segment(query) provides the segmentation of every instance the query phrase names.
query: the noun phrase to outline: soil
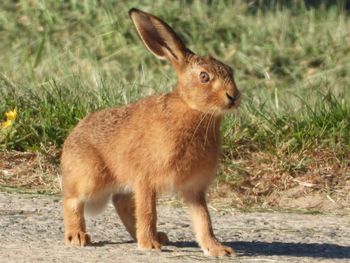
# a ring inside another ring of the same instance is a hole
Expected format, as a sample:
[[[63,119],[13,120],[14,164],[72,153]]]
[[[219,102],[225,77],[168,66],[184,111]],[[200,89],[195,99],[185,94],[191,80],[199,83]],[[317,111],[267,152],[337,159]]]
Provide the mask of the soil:
[[[237,256],[217,259],[205,256],[194,241],[194,237],[186,209],[182,204],[172,199],[162,199],[158,207],[158,229],[167,233],[172,243],[168,246],[164,246],[161,252],[151,251],[140,251],[125,230],[111,205],[101,214],[94,218],[87,218],[87,228],[94,244],[85,248],[64,246],[63,235],[62,205],[60,196],[35,195],[0,192],[0,262],[176,262],[193,262],[197,261],[212,262],[350,262],[350,226],[349,213],[343,210],[334,213],[320,214],[285,213],[276,211],[254,212],[242,212],[226,204],[215,202],[209,206],[216,235],[221,241],[235,249]]]

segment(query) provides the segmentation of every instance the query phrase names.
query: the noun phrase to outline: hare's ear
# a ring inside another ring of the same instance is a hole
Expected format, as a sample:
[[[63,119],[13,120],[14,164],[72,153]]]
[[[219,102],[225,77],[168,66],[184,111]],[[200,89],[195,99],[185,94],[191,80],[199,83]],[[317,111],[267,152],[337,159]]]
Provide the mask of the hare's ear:
[[[177,64],[181,64],[184,60],[187,52],[191,52],[185,48],[185,46],[181,40],[178,36],[173,30],[170,26],[160,19],[152,15],[142,11],[135,8],[133,8],[128,12],[142,40],[148,49],[156,56],[161,59],[168,59],[172,62]]]

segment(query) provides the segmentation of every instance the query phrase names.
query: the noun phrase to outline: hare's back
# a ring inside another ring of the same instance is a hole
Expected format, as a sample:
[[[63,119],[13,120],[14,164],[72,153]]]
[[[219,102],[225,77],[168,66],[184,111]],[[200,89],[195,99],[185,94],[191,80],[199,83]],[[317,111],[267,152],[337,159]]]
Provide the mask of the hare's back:
[[[91,145],[97,150],[108,148],[122,139],[126,137],[132,138],[137,133],[145,133],[148,126],[154,122],[154,118],[158,118],[160,114],[161,103],[163,95],[158,95],[145,98],[134,103],[123,106],[104,109],[90,114],[80,121],[76,127],[72,131],[67,138],[64,145],[64,151],[68,150],[71,147],[77,147],[87,145]]]

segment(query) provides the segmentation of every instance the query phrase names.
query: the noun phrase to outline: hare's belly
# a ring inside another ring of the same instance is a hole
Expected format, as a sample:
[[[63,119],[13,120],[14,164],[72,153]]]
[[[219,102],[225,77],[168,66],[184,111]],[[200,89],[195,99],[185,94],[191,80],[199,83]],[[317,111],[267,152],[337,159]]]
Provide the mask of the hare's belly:
[[[115,155],[108,166],[109,166],[120,183],[126,183],[132,185],[142,177],[142,181],[146,181],[157,188],[161,191],[177,191],[183,189],[189,189],[195,187],[202,187],[208,185],[215,176],[218,162],[218,152],[213,150],[202,153],[185,151],[183,152],[169,151],[161,148],[155,148],[151,151],[142,148],[132,151],[128,150],[123,153]]]

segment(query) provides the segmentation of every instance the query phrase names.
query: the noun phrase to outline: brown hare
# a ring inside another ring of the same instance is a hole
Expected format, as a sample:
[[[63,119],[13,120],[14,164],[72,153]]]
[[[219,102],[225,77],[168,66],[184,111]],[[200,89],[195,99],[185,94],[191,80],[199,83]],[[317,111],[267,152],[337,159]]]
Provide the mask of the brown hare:
[[[65,240],[66,244],[85,246],[91,241],[86,231],[84,211],[90,209],[101,210],[106,202],[111,198],[116,210],[130,235],[137,241],[139,249],[159,249],[168,242],[167,234],[157,231],[156,199],[159,194],[165,192],[175,192],[182,196],[188,207],[193,221],[193,225],[199,245],[207,255],[218,256],[232,254],[233,250],[219,242],[214,235],[205,197],[206,190],[216,174],[220,152],[220,123],[223,114],[231,111],[239,105],[240,94],[236,87],[231,68],[210,56],[202,57],[195,54],[187,48],[170,26],[155,16],[134,8],[128,12],[144,44],[157,58],[169,60],[177,73],[178,82],[173,92],[149,97],[122,107],[106,109],[91,114],[79,122],[65,141],[61,159],[61,164],[64,194],[64,206]]]

